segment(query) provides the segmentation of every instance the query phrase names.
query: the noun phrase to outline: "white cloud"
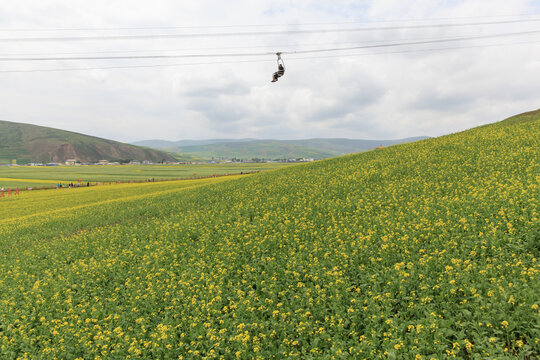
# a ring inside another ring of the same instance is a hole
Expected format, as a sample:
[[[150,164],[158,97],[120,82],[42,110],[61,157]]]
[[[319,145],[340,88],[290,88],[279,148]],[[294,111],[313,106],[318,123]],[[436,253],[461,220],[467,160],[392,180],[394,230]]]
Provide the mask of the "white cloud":
[[[221,58],[154,60],[95,60],[27,63],[2,61],[0,70],[75,67],[97,67],[209,62],[213,64],[65,72],[0,73],[0,119],[50,126],[123,141],[157,138],[172,140],[192,138],[278,138],[339,137],[380,139],[422,135],[439,135],[502,119],[513,114],[539,108],[540,88],[531,80],[540,78],[540,40],[537,33],[527,36],[413,47],[419,49],[538,41],[526,44],[405,53],[410,47],[284,56],[287,68],[285,76],[276,85],[269,82],[276,68],[275,58]],[[38,32],[0,32],[0,38],[43,36],[77,36],[103,34],[132,34],[268,31],[277,27],[209,28],[214,25],[242,25],[369,21],[363,26],[376,27],[403,24],[398,22],[378,22],[384,20],[462,18],[453,22],[474,22],[507,19],[486,17],[493,16],[540,13],[540,6],[533,0],[436,2],[426,0],[414,1],[231,1],[227,2],[162,0],[156,1],[68,1],[9,0],[0,3],[0,29],[19,28],[78,28],[172,26],[207,26],[193,29]],[[158,50],[191,49],[176,53],[206,53],[259,52],[336,47],[343,43],[372,44],[376,41],[409,41],[413,39],[481,35],[539,29],[537,23],[461,27],[409,29],[339,33],[255,36],[68,42],[0,42],[0,54],[27,54],[132,51],[159,54]],[[312,25],[316,30],[324,25]],[[361,24],[341,25],[355,27]],[[291,25],[287,29],[300,29]]]

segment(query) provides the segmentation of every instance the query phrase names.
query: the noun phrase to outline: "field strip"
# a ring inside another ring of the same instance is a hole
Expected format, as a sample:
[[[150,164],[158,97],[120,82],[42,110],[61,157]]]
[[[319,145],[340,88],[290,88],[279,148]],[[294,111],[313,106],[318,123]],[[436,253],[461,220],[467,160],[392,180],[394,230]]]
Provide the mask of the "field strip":
[[[17,178],[0,178],[0,181],[17,182],[36,183],[41,183],[52,184],[62,182],[57,180],[51,180],[33,179],[29,178],[31,179],[25,178],[27,179]]]
[[[62,213],[68,211],[78,210],[82,208],[91,207],[119,202],[136,200],[155,196],[159,196],[174,193],[178,193],[188,189],[192,189],[230,180],[235,179],[235,176],[227,176],[229,177],[216,178],[216,180],[201,184],[157,192],[146,194],[142,194],[100,201],[91,203],[87,203],[71,207],[41,212],[29,215],[26,215],[19,217],[8,218],[0,220],[0,225],[4,225],[38,217],[46,215]]]
[[[119,184],[122,186],[115,186],[116,184],[110,186],[88,187],[83,187],[74,191],[70,190],[43,191],[45,192],[37,191],[22,192],[16,197],[8,197],[0,198],[0,208],[2,208],[2,212],[0,212],[0,221],[10,219],[17,218],[44,212],[48,212],[61,209],[67,207],[74,207],[83,204],[90,204],[104,200],[109,200],[121,198],[137,194],[146,194],[157,193],[174,188],[178,188],[208,183],[216,180],[209,178],[204,179],[186,180],[161,182],[129,183]]]

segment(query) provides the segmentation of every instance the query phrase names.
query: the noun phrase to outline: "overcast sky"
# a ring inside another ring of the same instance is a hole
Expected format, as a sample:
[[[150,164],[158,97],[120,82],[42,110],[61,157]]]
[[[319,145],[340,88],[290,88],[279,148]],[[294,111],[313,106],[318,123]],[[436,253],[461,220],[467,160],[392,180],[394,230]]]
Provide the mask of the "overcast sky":
[[[539,0],[387,1],[231,0],[227,1],[141,0],[1,0],[0,5],[0,57],[34,57],[171,55],[266,54],[261,56],[207,57],[162,59],[0,61],[0,119],[53,127],[126,142],[150,139],[260,138],[293,139],[324,137],[387,139],[424,135],[437,136],[500,120],[511,115],[540,108],[540,20]],[[289,52],[444,39],[457,37],[484,37],[479,39],[387,47],[284,55],[286,74],[276,83],[270,83],[271,76],[277,67],[274,51]],[[30,41],[23,38],[146,35],[191,35],[182,37],[162,38]],[[17,72],[5,71],[59,69],[99,68],[94,70]],[[486,23],[494,24],[451,26],[445,24]],[[194,35],[236,33],[228,36],[192,36]],[[347,29],[343,31],[320,32],[320,30]],[[509,33],[521,35],[489,37]],[[150,67],[109,68],[146,65]]]

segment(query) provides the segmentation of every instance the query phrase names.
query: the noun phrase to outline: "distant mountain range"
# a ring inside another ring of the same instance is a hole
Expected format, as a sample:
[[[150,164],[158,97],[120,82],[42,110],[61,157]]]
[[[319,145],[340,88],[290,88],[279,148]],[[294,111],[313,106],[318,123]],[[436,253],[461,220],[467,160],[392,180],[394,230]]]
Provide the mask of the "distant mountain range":
[[[188,140],[173,141],[159,140],[147,140],[131,143],[140,146],[144,146],[177,154],[178,158],[205,159],[251,159],[255,158],[264,159],[309,158],[320,159],[370,150],[380,146],[389,146],[402,143],[412,142],[428,138],[423,136],[392,140],[370,140],[335,138],[322,138],[298,140],[284,140],[230,139]]]
[[[236,139],[183,140],[179,141],[153,140],[141,141],[129,144],[47,127],[4,121],[0,121],[0,164],[10,163],[14,160],[20,164],[35,162],[47,163],[54,162],[63,163],[70,158],[83,163],[96,162],[100,160],[127,162],[131,160],[159,162],[180,160],[267,159],[276,159],[305,158],[322,159],[345,154],[360,152],[373,149],[379,146],[387,146],[425,139],[428,137],[417,137],[393,140],[366,140],[337,138],[329,139],[280,140]]]
[[[69,159],[74,159],[81,162],[95,162],[102,160],[125,162],[132,160],[157,162],[168,161],[175,161],[174,157],[164,151],[146,148],[91,136],[47,127],[4,121],[0,121],[0,163],[11,163],[14,159],[20,164],[35,162],[47,163],[52,162],[64,162]]]

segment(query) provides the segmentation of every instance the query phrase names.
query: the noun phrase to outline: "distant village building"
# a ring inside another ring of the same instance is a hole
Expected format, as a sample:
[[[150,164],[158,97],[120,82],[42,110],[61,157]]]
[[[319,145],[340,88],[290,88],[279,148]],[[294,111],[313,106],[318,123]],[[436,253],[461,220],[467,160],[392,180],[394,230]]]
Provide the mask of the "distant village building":
[[[65,161],[65,165],[69,166],[73,166],[77,164],[77,160],[75,159],[68,159]]]
[[[140,161],[136,160],[132,160],[128,163],[131,165],[140,165],[141,163]]]
[[[109,163],[109,161],[107,160],[99,160],[98,163],[98,165],[108,165]]]

